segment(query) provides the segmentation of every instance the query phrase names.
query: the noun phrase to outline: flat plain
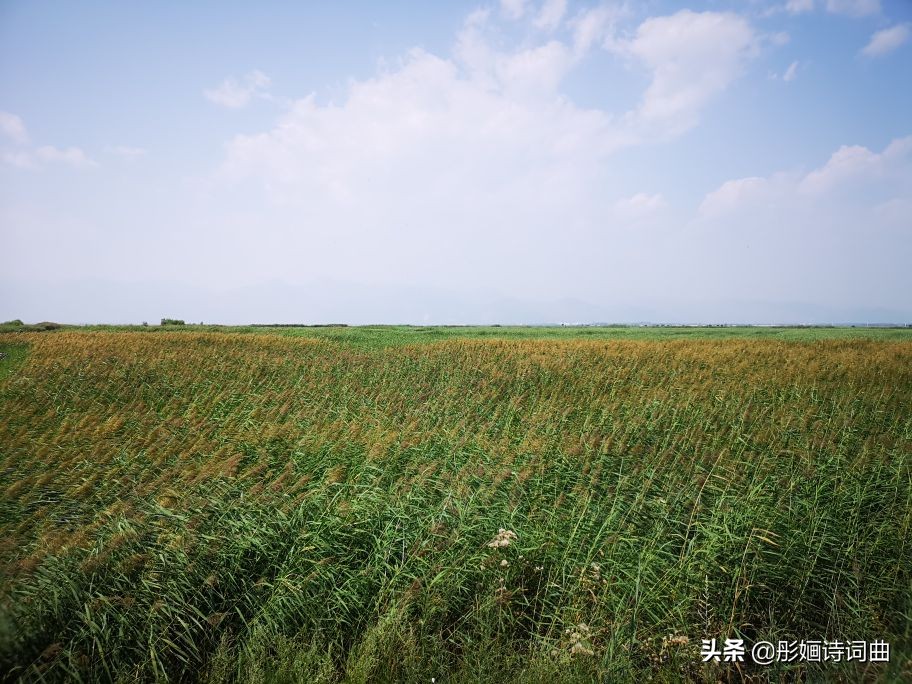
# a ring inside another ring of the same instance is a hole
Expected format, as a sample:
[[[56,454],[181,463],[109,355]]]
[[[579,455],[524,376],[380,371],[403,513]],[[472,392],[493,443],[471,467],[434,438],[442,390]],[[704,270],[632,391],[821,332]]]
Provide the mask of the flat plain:
[[[805,678],[894,681],[912,674],[912,330],[863,328],[581,328],[98,326],[39,332],[0,331],[0,643],[0,669],[9,680],[74,681],[645,681]],[[887,640],[891,645],[890,663],[702,663],[703,638],[758,640]]]

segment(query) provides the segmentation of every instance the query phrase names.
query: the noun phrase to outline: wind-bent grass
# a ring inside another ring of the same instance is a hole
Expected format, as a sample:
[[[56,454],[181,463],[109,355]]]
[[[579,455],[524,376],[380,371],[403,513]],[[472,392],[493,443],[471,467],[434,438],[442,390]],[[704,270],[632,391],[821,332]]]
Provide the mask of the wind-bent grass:
[[[8,343],[0,341],[0,380],[2,380],[10,374],[12,370],[24,361],[27,351],[27,345],[19,343]]]
[[[374,347],[275,335],[61,332],[8,336],[31,345],[27,357],[0,386],[0,670],[28,680],[340,681],[582,681],[717,680],[735,666],[700,663],[700,638],[889,640],[891,664],[742,665],[735,675],[899,678],[909,673],[912,650],[912,344],[905,341],[844,340],[792,342],[770,340],[558,341],[451,340],[434,344]]]
[[[569,341],[592,340],[650,341],[752,339],[772,341],[867,340],[892,341],[912,341],[912,326],[899,327],[839,326],[641,326],[637,325],[463,326],[366,325],[362,326],[332,325],[239,325],[197,324],[153,326],[121,325],[99,325],[79,326],[44,323],[29,325],[17,323],[0,323],[0,333],[23,333],[46,331],[127,332],[151,334],[183,332],[188,333],[215,333],[275,335],[336,342],[362,349],[377,349],[395,346],[463,340],[537,340]]]

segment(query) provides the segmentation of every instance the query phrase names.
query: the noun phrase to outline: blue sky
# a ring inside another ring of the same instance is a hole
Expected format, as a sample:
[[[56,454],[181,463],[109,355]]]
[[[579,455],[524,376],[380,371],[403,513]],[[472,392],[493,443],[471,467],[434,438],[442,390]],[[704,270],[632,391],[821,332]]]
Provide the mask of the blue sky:
[[[487,3],[94,3],[6,2],[0,5],[0,235],[5,259],[0,276],[0,319],[137,322],[169,316],[209,322],[518,323],[606,321],[725,322],[911,322],[912,305],[912,2],[880,0],[794,0],[692,3],[613,3],[503,0]]]

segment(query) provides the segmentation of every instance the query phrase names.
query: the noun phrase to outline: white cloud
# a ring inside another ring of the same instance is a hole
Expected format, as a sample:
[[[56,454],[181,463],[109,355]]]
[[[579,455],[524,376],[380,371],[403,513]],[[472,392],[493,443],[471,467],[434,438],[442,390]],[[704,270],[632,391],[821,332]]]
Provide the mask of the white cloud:
[[[896,139],[878,153],[857,145],[839,148],[824,165],[807,173],[792,171],[727,181],[705,196],[695,220],[684,230],[678,246],[681,262],[714,263],[707,276],[696,270],[691,279],[703,279],[705,289],[724,283],[727,292],[736,288],[751,298],[774,291],[783,299],[825,302],[834,310],[814,314],[832,320],[893,320],[898,314],[876,309],[889,305],[901,311],[909,308],[902,304],[912,282],[905,264],[912,232],[909,199],[912,195],[912,137]],[[858,311],[850,314],[833,313],[851,302]],[[706,258],[709,252],[721,258]]]
[[[148,152],[144,148],[120,145],[111,148],[111,151],[120,156],[126,158],[135,158],[143,156]]]
[[[545,267],[556,259],[599,260],[596,254],[579,255],[575,244],[604,239],[617,227],[627,245],[645,231],[620,231],[632,223],[660,226],[669,217],[657,188],[620,200],[613,190],[620,171],[609,160],[621,148],[668,139],[696,124],[708,103],[734,80],[754,51],[754,33],[746,21],[734,15],[683,13],[647,21],[627,39],[609,41],[614,52],[644,69],[648,84],[641,100],[630,99],[627,113],[579,105],[562,89],[568,77],[612,31],[614,17],[610,9],[601,14],[577,13],[557,34],[524,33],[517,45],[505,45],[505,32],[494,23],[501,12],[473,11],[458,36],[450,59],[416,49],[366,79],[350,81],[346,95],[326,104],[314,94],[294,101],[270,128],[256,134],[238,135],[225,144],[225,157],[208,190],[229,205],[265,201],[252,223],[269,223],[279,255],[266,258],[268,239],[262,240],[264,265],[289,274],[337,266],[339,277],[392,278],[395,274],[447,288],[464,281],[460,265],[471,262],[478,281],[506,283],[517,292],[548,292],[547,283],[529,276],[531,265]],[[392,255],[384,265],[364,257],[342,258],[353,243],[360,253]],[[529,244],[526,260],[515,258]]]
[[[554,81],[560,77],[566,55],[560,44],[552,42],[511,55],[491,54],[492,62],[483,74],[467,79],[457,64],[416,49],[397,70],[367,81],[353,83],[344,104],[319,106],[312,96],[298,101],[272,131],[258,135],[237,137],[229,143],[224,172],[233,177],[244,176],[266,179],[274,191],[287,186],[289,193],[341,198],[374,195],[389,177],[410,179],[412,185],[440,184],[439,190],[448,194],[462,192],[470,197],[522,182],[523,178],[544,169],[569,171],[577,165],[585,168],[619,146],[608,115],[598,111],[580,109],[552,93]],[[391,197],[401,196],[402,191],[390,187]],[[536,195],[544,189],[526,188]],[[447,190],[446,179],[454,184]]]
[[[784,73],[783,78],[784,81],[789,82],[793,81],[796,77],[799,64],[797,61],[793,61],[789,66]]]
[[[870,176],[876,172],[880,163],[880,156],[863,146],[854,145],[840,147],[830,158],[824,166],[811,172],[804,177],[799,186],[803,192],[816,194],[821,193],[844,181],[860,176]]]
[[[615,22],[622,16],[626,15],[626,9],[622,6],[599,5],[583,11],[570,22],[573,32],[573,40],[574,50],[578,53],[585,53],[595,44],[603,42],[609,38]]]
[[[628,219],[638,219],[653,214],[667,206],[662,194],[650,194],[641,192],[617,201],[614,206],[615,211],[620,217]]]
[[[700,206],[699,213],[702,217],[714,217],[730,213],[750,202],[754,202],[766,194],[769,188],[769,181],[761,177],[748,177],[728,181],[724,183],[717,189],[707,194]]]
[[[648,19],[640,25],[634,38],[613,48],[636,57],[652,71],[652,80],[639,107],[631,116],[652,135],[659,131],[665,134],[681,133],[697,124],[701,110],[710,99],[727,88],[739,75],[747,59],[756,53],[757,39],[746,19],[734,14],[709,12],[697,13],[683,9],[674,15]]]
[[[785,7],[786,11],[792,14],[798,14],[812,11],[814,8],[814,0],[787,0]]]
[[[764,36],[764,40],[768,41],[772,45],[776,47],[780,47],[789,43],[791,39],[789,32],[781,31]]]
[[[567,0],[545,0],[534,23],[539,28],[550,31],[556,29],[560,24],[566,11]]]
[[[868,44],[861,50],[861,54],[867,57],[875,57],[884,55],[896,49],[906,42],[910,36],[910,28],[909,24],[901,24],[882,30],[875,32],[872,36]]]
[[[34,158],[29,152],[21,151],[15,152],[4,152],[2,158],[5,164],[19,168],[25,168],[27,169],[36,168],[36,164]]]
[[[875,213],[883,220],[887,223],[902,226],[906,228],[912,228],[912,199],[905,197],[897,197],[886,201],[880,204],[875,207]]]
[[[500,5],[502,13],[507,17],[514,20],[521,18],[525,14],[527,0],[500,0]]]
[[[833,154],[824,166],[808,174],[801,182],[799,188],[804,193],[819,194],[848,183],[877,181],[909,166],[912,161],[912,136],[893,140],[880,154],[876,153],[863,146],[842,146]]]
[[[551,97],[567,73],[575,66],[584,55],[558,40],[550,40],[541,44],[524,47],[515,51],[504,51],[493,48],[486,36],[489,16],[488,12],[475,12],[469,16],[458,36],[455,52],[456,61],[444,60],[456,68],[464,70],[465,74],[458,73],[457,78],[466,75],[474,83],[483,89],[508,91],[515,97],[545,96]],[[408,58],[411,62],[420,51],[413,51]]]
[[[710,12],[696,13],[686,10],[673,15],[648,19],[641,24],[632,38],[620,41],[614,34],[615,23],[629,11],[623,6],[599,5],[583,11],[568,22],[571,44],[554,39],[540,44],[525,45],[514,51],[495,49],[488,37],[490,13],[481,9],[470,15],[458,37],[455,52],[457,65],[466,71],[470,79],[488,89],[511,91],[515,96],[535,94],[553,96],[568,73],[579,65],[594,45],[601,44],[610,51],[643,64],[651,72],[651,82],[638,107],[628,112],[615,126],[616,133],[631,145],[639,140],[669,137],[682,133],[698,123],[701,111],[713,97],[728,87],[741,72],[745,62],[757,53],[759,40],[746,20],[736,15]]]
[[[535,214],[530,205],[563,203],[574,196],[605,216],[656,209],[664,202],[659,195],[637,195],[616,206],[593,201],[586,193],[602,171],[605,158],[620,148],[674,136],[695,125],[705,105],[735,79],[755,49],[755,34],[744,18],[731,14],[683,12],[644,21],[629,40],[610,42],[612,50],[646,65],[652,79],[639,105],[623,115],[578,106],[560,92],[563,80],[610,30],[619,11],[599,6],[577,15],[568,26],[572,45],[553,38],[508,50],[489,40],[491,13],[485,10],[472,12],[457,39],[453,59],[445,59],[415,48],[394,68],[386,69],[369,80],[353,81],[343,102],[320,105],[313,95],[296,101],[271,130],[255,135],[240,135],[231,140],[218,177],[227,182],[249,181],[261,185],[277,203],[306,203],[325,208],[330,204],[366,207],[375,202],[394,214],[410,203],[428,204],[433,198],[464,197],[466,207],[479,207],[494,200]]]
[[[880,0],[825,0],[821,2],[814,0],[787,0],[784,5],[771,6],[763,15],[770,16],[783,11],[793,15],[808,13],[814,10],[818,6],[824,6],[827,12],[853,17],[862,17],[877,14],[881,11]]]
[[[509,26],[503,4],[472,15],[451,54],[414,51],[368,77],[353,78],[342,94],[305,96],[274,112],[272,123],[227,140],[219,173],[191,187],[158,183],[87,203],[43,202],[32,220],[0,220],[17,233],[8,249],[28,285],[27,255],[51,252],[58,274],[102,273],[115,279],[168,278],[174,274],[220,293],[196,320],[218,316],[282,320],[416,321],[406,308],[383,308],[401,298],[390,284],[409,284],[440,322],[515,321],[561,320],[533,312],[518,313],[515,301],[494,310],[465,309],[435,293],[481,293],[537,302],[566,297],[630,307],[583,314],[572,320],[758,319],[735,302],[724,316],[705,309],[724,298],[777,302],[799,299],[842,306],[845,300],[909,308],[908,241],[885,236],[888,230],[908,236],[911,175],[901,142],[888,154],[881,144],[819,159],[814,174],[757,172],[754,178],[712,182],[699,221],[685,197],[723,145],[751,122],[734,122],[708,135],[707,160],[694,159],[692,145],[657,146],[696,125],[747,69],[762,79],[768,69],[750,61],[786,38],[760,33],[776,23],[744,19],[775,0],[738,6],[738,14],[685,12],[641,21],[616,19],[613,0],[568,5],[552,32],[534,29],[543,1],[536,0]],[[56,160],[78,164],[79,155],[51,147],[40,159],[31,148],[2,142],[5,163],[42,166]],[[267,89],[235,72],[235,86],[217,94],[226,106],[258,103]],[[251,284],[247,308],[239,309],[230,288]],[[605,64],[620,55],[631,72],[627,79]],[[657,4],[628,3],[638,18]],[[63,182],[38,173],[23,183]],[[338,289],[345,280],[365,283],[364,289]],[[616,154],[621,148],[649,144],[651,149]],[[273,278],[296,287],[257,285]],[[136,312],[136,302],[124,297],[124,312]],[[34,191],[10,199],[26,206]],[[665,314],[650,312],[650,302],[663,303]],[[797,76],[807,80],[805,62],[802,54]],[[82,302],[88,320],[100,311]],[[159,298],[149,310],[163,309],[168,298]],[[200,85],[216,86],[227,71]],[[591,54],[608,44],[613,54]],[[47,302],[69,288],[56,287]]]
[[[498,187],[510,187],[519,202],[548,192],[536,186],[545,176],[583,176],[598,168],[606,156],[622,147],[675,135],[695,125],[704,106],[735,79],[755,48],[755,35],[745,19],[732,14],[682,12],[644,21],[630,40],[614,44],[613,49],[646,65],[653,76],[639,106],[620,118],[606,111],[577,107],[559,91],[565,76],[585,58],[586,50],[608,29],[615,15],[609,10],[596,8],[578,15],[570,25],[574,47],[554,38],[511,51],[494,47],[488,36],[490,12],[477,10],[469,16],[457,40],[454,59],[446,59],[415,49],[396,68],[383,71],[372,79],[352,82],[345,102],[318,106],[313,96],[298,100],[270,131],[256,135],[242,135],[229,142],[221,178],[259,180],[275,199],[318,197],[320,202],[375,195],[388,177],[406,177],[422,187],[448,178],[466,196],[495,194]],[[636,200],[654,207],[658,198],[643,196]],[[387,188],[390,197],[401,196],[401,190]],[[579,188],[586,187],[587,178],[580,178]]]
[[[712,268],[694,269],[686,286],[694,288],[699,281],[706,290],[722,285],[727,293],[737,289],[749,298],[768,297],[774,290],[778,298],[828,304],[832,311],[813,314],[828,320],[894,320],[900,318],[896,311],[905,311],[911,280],[906,263],[912,234],[908,201],[912,194],[912,137],[896,139],[879,152],[856,146],[840,147],[825,164],[810,172],[790,171],[727,181],[706,195],[694,221],[681,231],[681,239],[676,246],[682,263],[712,264]],[[838,314],[834,311],[851,304],[855,312]]]
[[[58,148],[50,145],[46,145],[33,149],[20,149],[16,151],[2,151],[2,163],[19,168],[33,169],[40,167],[42,163],[60,163],[84,168],[98,165],[85,154],[83,150],[77,147]],[[20,145],[25,145],[30,141],[25,125],[19,116],[0,110],[0,132],[10,140]]]
[[[97,166],[97,164],[85,154],[83,150],[77,147],[58,148],[53,146],[43,146],[36,149],[36,155],[39,160],[49,163],[60,163],[81,168],[85,168]]]
[[[729,215],[759,207],[794,206],[802,203],[831,202],[835,199],[843,200],[847,197],[862,197],[866,189],[871,187],[885,189],[895,185],[901,189],[912,190],[912,136],[892,140],[880,154],[861,146],[841,146],[824,165],[806,174],[778,173],[768,177],[751,177],[728,181],[706,195],[699,209],[700,216],[707,218]]]
[[[14,114],[0,110],[0,132],[15,143],[24,144],[28,142],[29,138],[26,128],[21,118]]]
[[[521,90],[525,92],[532,90],[550,92],[555,91],[574,63],[574,57],[563,43],[556,41],[551,41],[546,44],[507,56],[499,60],[496,67],[501,82],[508,88]]]
[[[881,9],[880,4],[880,0],[827,0],[826,5],[827,12],[855,17],[860,17],[879,13]]]
[[[265,73],[255,69],[239,81],[233,78],[226,78],[218,88],[203,91],[205,97],[214,103],[229,108],[241,108],[245,106],[255,97],[266,97],[266,92],[272,81]]]
[[[912,205],[912,136],[895,140],[878,153],[861,146],[845,146],[835,151],[826,163],[808,173],[792,171],[728,181],[706,195],[696,217],[678,246],[682,262],[713,263],[706,277],[697,268],[691,278],[703,278],[705,288],[720,284],[749,293],[778,291],[780,298],[828,304],[834,310],[816,315],[833,320],[905,320],[908,297],[912,280],[907,264],[912,230]],[[853,313],[834,314],[835,309],[849,305],[856,308]],[[708,252],[722,258],[707,259]]]

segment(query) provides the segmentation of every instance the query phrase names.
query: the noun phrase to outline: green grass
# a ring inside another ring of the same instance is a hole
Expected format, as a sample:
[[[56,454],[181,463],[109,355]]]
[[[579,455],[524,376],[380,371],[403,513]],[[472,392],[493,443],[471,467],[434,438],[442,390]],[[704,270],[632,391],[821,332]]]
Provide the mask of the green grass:
[[[329,339],[368,347],[443,341],[456,339],[539,340],[660,340],[683,339],[773,339],[793,341],[806,341],[836,339],[912,340],[912,328],[862,328],[782,327],[772,328],[750,327],[638,327],[618,326],[588,327],[566,326],[543,327],[537,326],[356,326],[344,328],[279,328],[280,334],[317,339]]]
[[[750,339],[796,341],[834,340],[912,340],[912,327],[899,328],[798,326],[768,327],[737,326],[676,327],[608,326],[421,326],[399,325],[337,326],[232,326],[192,324],[183,326],[130,326],[114,325],[64,326],[50,331],[127,332],[158,333],[163,332],[212,332],[277,335],[339,342],[362,348],[379,348],[398,345],[417,344],[464,339],[485,340],[659,340]],[[41,332],[44,324],[30,326],[0,324],[0,332]]]
[[[24,361],[27,353],[27,345],[14,343],[0,342],[0,382],[14,371],[14,369]]]
[[[0,335],[0,345],[29,343],[29,353],[0,390],[0,670],[25,680],[262,682],[285,681],[715,681],[740,678],[732,666],[700,664],[699,639],[887,639],[894,650],[891,665],[803,664],[746,670],[758,680],[903,680],[912,664],[912,346],[906,337],[785,340],[711,337],[618,340],[573,338],[580,330],[544,329],[570,338],[535,340],[495,338],[541,332],[533,329],[291,329],[259,334],[67,331]],[[508,546],[491,545],[502,528],[516,533]],[[477,337],[408,343],[450,333]]]

